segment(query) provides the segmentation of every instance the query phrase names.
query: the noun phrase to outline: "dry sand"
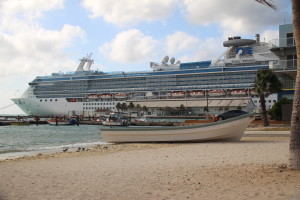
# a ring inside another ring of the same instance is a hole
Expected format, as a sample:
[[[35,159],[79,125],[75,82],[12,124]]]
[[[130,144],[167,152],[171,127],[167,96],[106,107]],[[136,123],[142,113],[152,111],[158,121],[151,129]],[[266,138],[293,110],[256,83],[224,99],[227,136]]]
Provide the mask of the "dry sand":
[[[261,200],[270,199],[290,199],[295,200],[300,198],[300,172],[287,169],[288,157],[288,138],[286,134],[265,134],[263,138],[255,133],[248,132],[241,142],[225,142],[183,143],[124,144],[116,145],[99,146],[86,152],[70,152],[51,155],[43,155],[34,157],[4,161],[0,162],[0,199],[6,200],[24,199],[28,200],[43,199],[107,199],[114,200],[151,199],[155,200],[170,199],[236,199],[240,200],[247,199],[257,199]]]

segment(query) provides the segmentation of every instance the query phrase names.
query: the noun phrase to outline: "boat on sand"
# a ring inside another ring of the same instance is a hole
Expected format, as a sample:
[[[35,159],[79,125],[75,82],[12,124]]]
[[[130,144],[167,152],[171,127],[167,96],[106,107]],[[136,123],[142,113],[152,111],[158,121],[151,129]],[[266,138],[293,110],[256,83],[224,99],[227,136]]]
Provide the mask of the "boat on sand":
[[[190,141],[199,141],[216,140],[239,141],[247,127],[253,119],[254,113],[250,113],[229,119],[206,124],[186,126],[159,127],[101,127],[100,132],[105,142],[115,143],[130,142],[167,142]]]

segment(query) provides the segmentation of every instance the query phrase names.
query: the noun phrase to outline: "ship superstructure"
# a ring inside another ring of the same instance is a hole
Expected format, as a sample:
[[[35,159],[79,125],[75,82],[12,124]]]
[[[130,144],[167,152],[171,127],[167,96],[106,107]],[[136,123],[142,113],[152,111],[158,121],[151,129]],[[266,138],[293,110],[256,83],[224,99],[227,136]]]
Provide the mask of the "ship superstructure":
[[[164,57],[161,63],[150,63],[151,71],[131,72],[107,72],[89,70],[93,63],[91,58],[91,54],[81,59],[76,71],[71,73],[54,73],[49,76],[37,76],[33,81],[29,83],[29,87],[23,95],[12,99],[26,114],[33,115],[90,115],[97,109],[107,109],[116,110],[116,104],[134,100],[145,101],[152,99],[163,100],[184,98],[188,100],[197,98],[220,97],[224,98],[228,97],[255,96],[253,92],[253,83],[256,77],[257,70],[267,68],[269,68],[269,64],[276,65],[278,61],[278,57],[270,51],[267,43],[261,42],[257,34],[256,40],[244,39],[237,37],[228,38],[223,45],[228,48],[224,53],[214,60],[184,63],[177,61],[175,63],[175,58]]]

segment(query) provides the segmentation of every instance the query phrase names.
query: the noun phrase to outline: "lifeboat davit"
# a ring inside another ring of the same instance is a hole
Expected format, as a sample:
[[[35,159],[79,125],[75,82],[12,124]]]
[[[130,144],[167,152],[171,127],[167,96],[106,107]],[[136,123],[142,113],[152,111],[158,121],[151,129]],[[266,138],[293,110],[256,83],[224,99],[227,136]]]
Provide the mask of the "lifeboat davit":
[[[247,91],[245,90],[233,90],[232,92],[231,90],[231,95],[236,96],[243,96],[247,95]]]
[[[204,97],[205,96],[205,92],[201,91],[192,91],[191,93],[190,91],[190,96],[195,97]]]
[[[112,94],[102,94],[101,97],[103,99],[111,99],[112,98]]]
[[[173,97],[184,97],[185,96],[185,92],[172,92],[171,95]]]
[[[209,96],[219,97],[220,96],[224,96],[225,94],[226,93],[222,90],[212,90],[208,92]]]
[[[118,93],[113,96],[117,99],[124,99],[128,97],[128,94],[126,93]]]

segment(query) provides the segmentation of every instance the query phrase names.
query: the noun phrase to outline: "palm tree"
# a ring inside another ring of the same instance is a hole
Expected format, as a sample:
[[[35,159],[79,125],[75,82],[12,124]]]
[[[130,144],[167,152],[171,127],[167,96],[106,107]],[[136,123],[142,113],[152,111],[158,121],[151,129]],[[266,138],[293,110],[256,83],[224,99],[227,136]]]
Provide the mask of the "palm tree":
[[[127,104],[125,102],[121,104],[121,109],[122,111],[126,111],[128,108]]]
[[[115,108],[119,111],[121,108],[121,104],[122,103],[118,102],[115,107],[117,107]]]
[[[130,110],[133,110],[135,108],[135,104],[134,106],[133,102],[130,102],[128,106],[129,111]]]
[[[138,104],[137,103],[136,108],[138,114],[139,116],[139,111],[141,110],[141,106],[142,105]]]
[[[292,0],[293,23],[294,29],[294,37],[296,42],[297,64],[297,72],[295,88],[294,94],[293,107],[291,122],[290,146],[290,168],[300,170],[300,69],[299,65],[300,61],[300,1],[298,0]]]
[[[265,101],[265,96],[267,93],[270,94],[279,93],[281,90],[282,85],[278,78],[273,72],[272,70],[268,69],[260,69],[262,70],[258,70],[256,80],[255,78],[254,85],[254,89],[258,94],[260,99],[260,103],[262,111],[262,117],[263,125],[265,126],[269,126],[269,122],[268,122],[266,106]]]
[[[165,107],[164,108],[164,109],[167,115],[171,115],[170,114],[172,110],[172,108],[168,106],[167,106]]]
[[[143,106],[142,109],[144,112],[148,112],[148,110],[149,110],[147,106]]]
[[[298,0],[292,0],[292,10],[293,18],[294,36],[296,44],[297,64],[297,72],[295,88],[294,94],[293,107],[291,122],[290,146],[289,148],[290,150],[290,168],[300,170],[300,69],[299,65],[300,61],[300,1]],[[269,0],[254,0],[256,1],[263,4],[268,6],[274,9],[276,8],[273,3]]]
[[[179,108],[180,114],[181,115],[183,115],[187,109],[182,103]]]

